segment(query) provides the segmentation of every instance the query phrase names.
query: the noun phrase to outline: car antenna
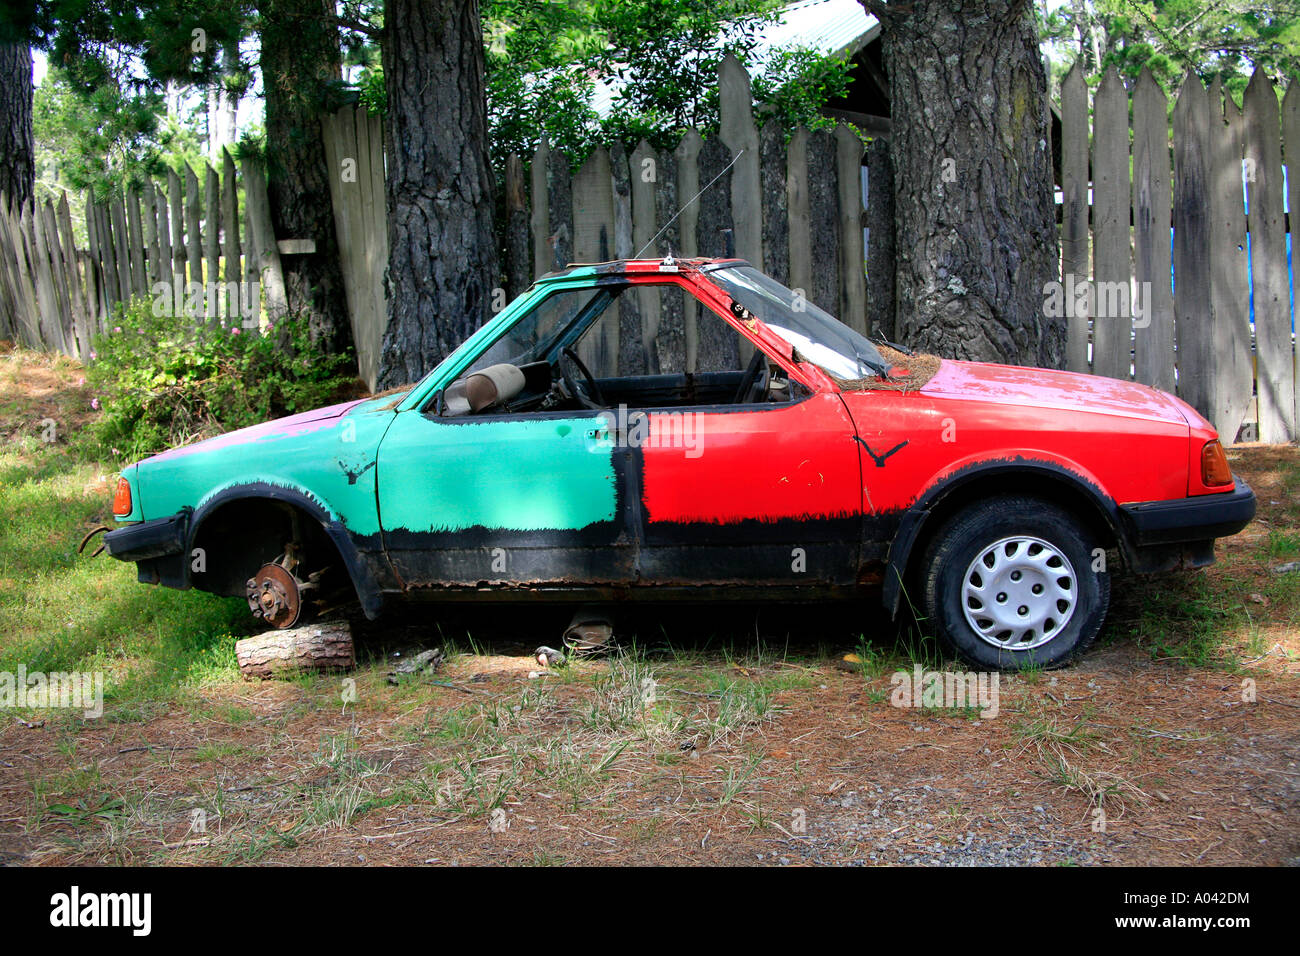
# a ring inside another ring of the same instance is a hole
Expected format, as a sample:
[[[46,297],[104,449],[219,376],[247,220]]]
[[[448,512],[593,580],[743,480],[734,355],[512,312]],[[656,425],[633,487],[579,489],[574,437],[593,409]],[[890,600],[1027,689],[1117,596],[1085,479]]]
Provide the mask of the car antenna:
[[[889,340],[879,333],[873,341],[878,345],[883,345],[911,357],[915,354],[913,350],[906,346]]]
[[[732,158],[731,162],[689,200],[679,208],[657,233],[639,249],[633,258],[637,260],[646,249],[652,247],[655,242],[689,206],[697,200],[732,167],[747,149],[743,148]]]

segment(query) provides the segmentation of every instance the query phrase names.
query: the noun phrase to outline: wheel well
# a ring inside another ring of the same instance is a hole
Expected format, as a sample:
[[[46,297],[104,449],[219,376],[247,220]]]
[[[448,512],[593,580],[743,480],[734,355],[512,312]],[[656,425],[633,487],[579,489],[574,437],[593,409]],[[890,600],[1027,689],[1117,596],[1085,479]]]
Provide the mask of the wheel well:
[[[227,596],[244,596],[246,580],[262,565],[274,561],[283,554],[287,543],[296,542],[300,547],[300,560],[308,571],[328,567],[337,572],[340,581],[351,582],[339,551],[319,519],[304,509],[289,502],[260,498],[241,498],[223,504],[204,516],[193,537],[191,553],[194,562],[202,561],[203,570],[191,570],[192,583],[196,588]]]
[[[907,555],[903,576],[909,587],[913,584],[912,578],[930,544],[950,518],[975,501],[997,496],[1016,495],[1033,497],[1058,505],[1085,524],[1107,549],[1120,548],[1121,560],[1125,559],[1118,535],[1110,517],[1094,496],[1067,477],[1046,471],[1016,471],[995,473],[969,479],[941,496],[928,513]]]

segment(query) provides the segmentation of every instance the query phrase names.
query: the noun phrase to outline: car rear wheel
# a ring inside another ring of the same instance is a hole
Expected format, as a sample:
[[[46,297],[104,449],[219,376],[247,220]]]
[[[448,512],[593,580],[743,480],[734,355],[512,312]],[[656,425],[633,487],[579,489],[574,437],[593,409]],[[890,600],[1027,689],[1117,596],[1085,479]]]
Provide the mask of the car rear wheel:
[[[1099,539],[1082,522],[1056,505],[1031,497],[999,497],[974,504],[951,518],[927,547],[922,570],[923,611],[939,636],[963,658],[976,666],[1000,669],[1063,666],[1081,655],[1098,635],[1109,603],[1109,580]]]

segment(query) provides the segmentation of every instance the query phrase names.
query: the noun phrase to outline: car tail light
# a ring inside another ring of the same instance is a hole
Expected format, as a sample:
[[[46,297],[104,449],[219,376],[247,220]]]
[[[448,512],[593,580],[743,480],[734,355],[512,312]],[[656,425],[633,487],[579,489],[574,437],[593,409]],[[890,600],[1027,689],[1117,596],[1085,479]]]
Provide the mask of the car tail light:
[[[1233,477],[1221,443],[1217,440],[1211,440],[1203,446],[1201,457],[1201,470],[1203,483],[1208,487],[1233,484]]]
[[[124,517],[132,513],[133,507],[130,484],[125,477],[119,477],[116,487],[113,502],[113,514],[117,517]]]

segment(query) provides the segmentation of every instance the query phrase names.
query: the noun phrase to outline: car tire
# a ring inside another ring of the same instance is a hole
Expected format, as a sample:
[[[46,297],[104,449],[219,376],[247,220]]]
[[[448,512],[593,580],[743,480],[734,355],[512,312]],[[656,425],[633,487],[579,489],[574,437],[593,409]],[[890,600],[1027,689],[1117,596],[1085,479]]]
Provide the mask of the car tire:
[[[984,500],[961,511],[948,520],[927,546],[921,569],[921,594],[926,621],[941,639],[967,662],[981,668],[1016,670],[1028,667],[1054,668],[1064,666],[1080,656],[1097,638],[1109,604],[1109,580],[1100,539],[1086,525],[1057,505],[1036,498],[1007,496]]]

